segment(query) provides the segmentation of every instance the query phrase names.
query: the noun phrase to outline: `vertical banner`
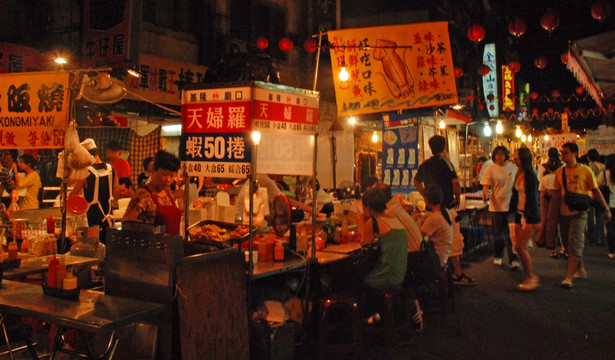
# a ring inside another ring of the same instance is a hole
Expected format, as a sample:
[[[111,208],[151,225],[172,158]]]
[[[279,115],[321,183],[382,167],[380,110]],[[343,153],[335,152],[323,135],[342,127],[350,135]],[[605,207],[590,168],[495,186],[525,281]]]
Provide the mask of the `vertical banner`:
[[[82,65],[87,68],[94,68],[106,65],[121,64],[123,66],[125,61],[129,58],[130,41],[131,9],[132,0],[84,0],[83,5]]]
[[[31,72],[33,73],[0,74],[0,149],[50,149],[63,147],[65,129],[69,115],[69,72]]]
[[[248,87],[230,87],[224,88],[195,90],[185,91],[182,103],[182,132],[180,140],[180,157],[185,163],[186,170],[190,176],[200,176],[230,178],[246,178],[250,171],[251,153],[251,141],[250,136],[252,89]]]
[[[490,117],[497,118],[499,113],[498,102],[497,75],[496,48],[494,43],[485,44],[483,55],[483,64],[489,67],[490,71],[488,74],[483,76],[483,91],[485,98],[485,103]]]
[[[416,190],[412,183],[412,181],[417,171],[419,165],[418,140],[418,133],[419,127],[416,122],[402,120],[408,120],[408,114],[383,114],[384,123],[382,140],[383,148],[383,183],[390,185],[392,193],[402,193],[406,194]]]
[[[328,31],[328,39],[332,46],[330,50],[338,114],[346,116],[423,107],[431,107],[457,103],[457,94],[447,22],[425,23]],[[342,67],[346,69],[349,76],[348,80],[342,81],[338,76]]]
[[[502,65],[502,110],[506,112],[507,111],[515,111],[516,109],[515,103],[513,95],[514,95],[515,83],[514,73],[508,65]]]

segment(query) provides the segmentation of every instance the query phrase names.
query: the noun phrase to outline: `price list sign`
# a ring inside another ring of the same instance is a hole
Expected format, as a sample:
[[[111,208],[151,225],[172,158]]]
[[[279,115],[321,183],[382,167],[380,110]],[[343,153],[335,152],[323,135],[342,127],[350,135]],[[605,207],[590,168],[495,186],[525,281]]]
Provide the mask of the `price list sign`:
[[[198,176],[232,178],[246,178],[250,171],[251,151],[251,144],[250,129],[251,125],[252,89],[248,87],[230,87],[225,88],[190,90],[185,90],[182,102],[182,131],[180,147],[180,157],[184,163],[189,176]]]

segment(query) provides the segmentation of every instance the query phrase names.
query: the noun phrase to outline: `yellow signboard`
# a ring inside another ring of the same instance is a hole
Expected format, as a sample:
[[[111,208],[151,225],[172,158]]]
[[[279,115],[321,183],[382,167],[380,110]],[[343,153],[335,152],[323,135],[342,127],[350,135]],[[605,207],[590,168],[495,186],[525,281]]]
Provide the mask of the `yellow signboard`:
[[[336,97],[339,115],[354,115],[451,104],[458,102],[447,22],[425,23],[328,31],[328,38],[332,46],[330,50]],[[350,78],[345,81],[340,80],[338,75],[344,66]]]
[[[69,72],[23,72],[19,73],[0,74],[0,149],[35,149],[62,148],[64,144],[64,133],[69,113]]]

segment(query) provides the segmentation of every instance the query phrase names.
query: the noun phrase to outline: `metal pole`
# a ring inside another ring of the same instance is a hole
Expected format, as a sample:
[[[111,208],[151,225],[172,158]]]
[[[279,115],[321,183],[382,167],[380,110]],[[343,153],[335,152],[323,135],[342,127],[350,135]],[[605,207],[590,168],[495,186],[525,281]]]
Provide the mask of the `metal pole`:
[[[320,54],[321,50],[322,38],[322,32],[319,32],[318,38],[318,42],[316,59],[316,63],[314,76],[313,87],[313,91],[316,91],[317,79],[318,79],[319,63]]]

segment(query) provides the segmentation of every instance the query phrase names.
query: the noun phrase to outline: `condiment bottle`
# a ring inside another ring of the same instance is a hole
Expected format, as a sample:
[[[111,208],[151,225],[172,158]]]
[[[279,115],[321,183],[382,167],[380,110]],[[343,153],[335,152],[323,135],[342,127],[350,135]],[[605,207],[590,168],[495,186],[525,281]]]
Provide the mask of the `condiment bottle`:
[[[71,272],[67,272],[64,277],[63,280],[63,289],[66,290],[72,290],[77,288],[77,279]]]
[[[266,242],[267,251],[266,260],[271,261],[275,258],[274,257],[275,240],[271,239],[267,239]]]
[[[18,259],[18,247],[16,241],[13,241],[8,244],[8,250],[7,248],[8,256],[8,260],[13,260]]]
[[[56,271],[56,284],[55,286],[59,288],[63,288],[63,283],[66,272],[66,265],[60,262],[57,266]]]
[[[28,237],[26,236],[24,236],[21,245],[21,252],[24,253],[28,253]]]
[[[282,243],[280,242],[279,242],[275,245],[274,250],[274,260],[279,261],[283,261],[284,259],[284,247]]]
[[[48,266],[47,283],[48,286],[56,287],[57,281],[57,269],[59,264],[59,260],[57,259],[55,253],[53,259],[51,259]]]
[[[47,224],[46,222],[47,229],[47,233],[50,234],[54,234],[55,232],[55,220],[51,214],[47,219]]]

